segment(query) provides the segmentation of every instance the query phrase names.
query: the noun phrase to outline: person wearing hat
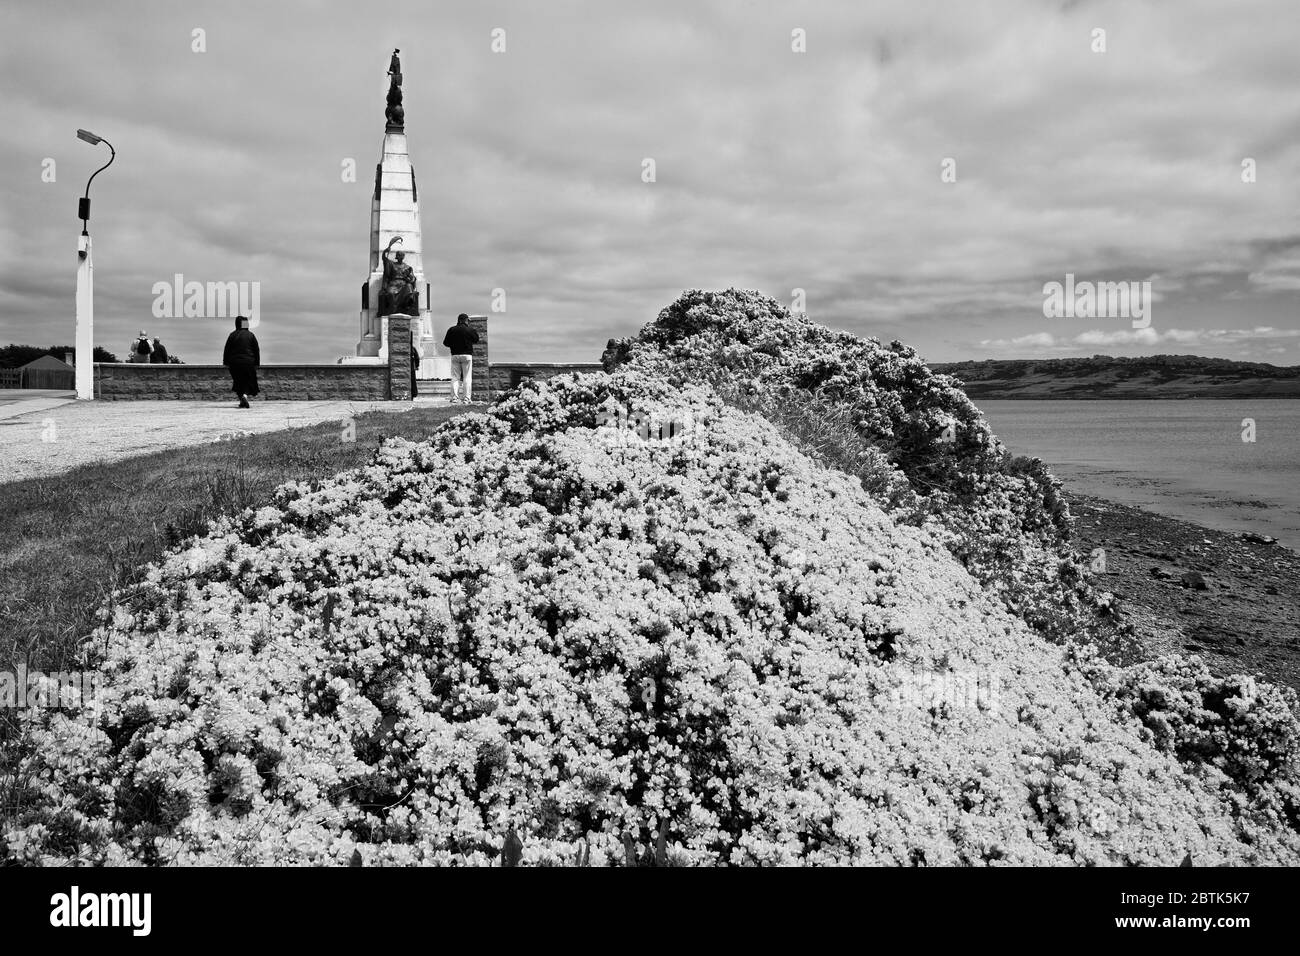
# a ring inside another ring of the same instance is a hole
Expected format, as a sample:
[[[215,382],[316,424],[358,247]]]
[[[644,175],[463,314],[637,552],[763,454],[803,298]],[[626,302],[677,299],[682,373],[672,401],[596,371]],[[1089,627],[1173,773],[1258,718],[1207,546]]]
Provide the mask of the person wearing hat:
[[[150,362],[150,357],[153,350],[148,336],[146,330],[140,330],[137,338],[132,344],[130,351],[130,363],[147,364]]]
[[[248,397],[258,395],[257,369],[260,364],[260,348],[256,338],[249,328],[249,318],[241,315],[235,318],[235,329],[227,338],[223,355],[223,364],[229,368],[232,378],[233,391],[239,396],[239,407],[246,409],[250,407]]]

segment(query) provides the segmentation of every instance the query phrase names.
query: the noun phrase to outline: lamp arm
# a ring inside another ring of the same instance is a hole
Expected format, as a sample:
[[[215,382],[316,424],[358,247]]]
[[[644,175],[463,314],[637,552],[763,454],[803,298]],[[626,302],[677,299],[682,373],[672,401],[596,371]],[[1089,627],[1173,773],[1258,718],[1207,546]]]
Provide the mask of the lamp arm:
[[[111,154],[110,159],[106,164],[95,171],[88,180],[84,197],[88,199],[90,186],[96,176],[101,172],[109,167],[115,159],[115,150],[111,144],[106,140],[102,140],[105,144],[109,146]]]

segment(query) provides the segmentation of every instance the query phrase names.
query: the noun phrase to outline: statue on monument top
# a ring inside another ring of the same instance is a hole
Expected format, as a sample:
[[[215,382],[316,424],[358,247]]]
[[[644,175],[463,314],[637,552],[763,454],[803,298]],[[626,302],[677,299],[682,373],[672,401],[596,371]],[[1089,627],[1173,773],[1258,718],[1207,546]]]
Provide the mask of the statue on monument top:
[[[399,56],[400,50],[395,48],[391,57],[388,73],[390,77],[390,85],[387,97],[387,105],[385,113],[387,121],[386,131],[393,132],[404,132],[404,109],[402,105],[402,76]]]
[[[397,314],[419,316],[418,295],[414,270],[404,262],[404,252],[396,252],[394,260],[389,258],[389,254],[394,244],[402,242],[401,236],[394,236],[381,255],[383,263],[383,275],[379,295],[379,317]]]

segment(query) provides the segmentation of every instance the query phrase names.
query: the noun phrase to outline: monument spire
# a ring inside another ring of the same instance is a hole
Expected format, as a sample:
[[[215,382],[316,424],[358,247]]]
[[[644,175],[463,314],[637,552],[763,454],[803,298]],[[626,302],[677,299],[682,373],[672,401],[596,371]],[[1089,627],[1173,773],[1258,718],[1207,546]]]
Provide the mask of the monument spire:
[[[353,362],[376,363],[388,360],[388,316],[409,315],[424,354],[418,378],[450,378],[450,355],[434,338],[430,301],[431,290],[424,273],[421,222],[414,172],[405,131],[400,50],[394,49],[390,57],[385,129],[380,159],[376,166],[371,204],[368,276],[361,285],[360,336]]]
[[[399,56],[400,50],[395,48],[392,54],[388,73],[390,80],[385,113],[387,123],[385,132],[404,132],[404,108],[402,104],[402,77],[400,60]]]

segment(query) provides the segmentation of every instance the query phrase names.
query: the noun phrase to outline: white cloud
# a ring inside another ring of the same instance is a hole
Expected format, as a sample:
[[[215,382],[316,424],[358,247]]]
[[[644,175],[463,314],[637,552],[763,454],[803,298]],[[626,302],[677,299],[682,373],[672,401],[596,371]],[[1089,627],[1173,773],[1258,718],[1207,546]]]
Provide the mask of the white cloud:
[[[1283,254],[1270,256],[1262,263],[1260,268],[1248,274],[1250,283],[1271,292],[1300,291],[1300,253],[1293,249]]]
[[[1019,350],[1029,348],[1037,348],[1050,349],[1058,346],[1055,336],[1048,332],[1038,332],[1008,339],[988,340],[982,340],[979,345],[994,348],[1007,348]]]
[[[1191,347],[1206,347],[1255,341],[1267,341],[1300,337],[1300,330],[1291,330],[1268,327],[1257,327],[1252,329],[1208,330],[1187,330],[1174,328],[1161,330],[1149,327],[1141,329],[1091,330],[1076,335],[1071,341],[1078,346],[1107,346],[1126,345],[1149,346],[1165,344],[1174,344]]]
[[[783,299],[805,287],[813,319],[861,334],[896,335],[937,360],[962,357],[970,337],[1026,349],[1079,349],[1069,335],[1032,333],[1044,276],[1152,276],[1157,312],[1185,326],[1220,324],[1209,309],[1188,314],[1188,298],[1233,296],[1232,324],[1300,325],[1286,294],[1297,289],[1294,210],[1300,207],[1300,143],[1294,136],[1294,55],[1300,31],[1289,0],[1125,2],[1067,8],[1034,0],[889,4],[668,0],[647,6],[549,1],[544,4],[416,4],[402,10],[403,31],[430,40],[403,48],[408,132],[419,184],[427,271],[439,320],[486,309],[491,288],[507,289],[510,312],[493,318],[494,360],[596,359],[607,337],[632,333],[685,287],[754,286]],[[6,4],[0,39],[0,80],[13,121],[0,126],[0,249],[0,341],[66,340],[71,333],[75,201],[97,154],[72,136],[78,125],[114,138],[119,162],[95,183],[97,334],[119,351],[148,309],[152,282],[176,274],[263,282],[264,351],[272,361],[325,361],[355,346],[359,288],[368,264],[369,175],[380,148],[389,46],[374,39],[372,8],[335,1],[306,17],[293,5],[216,5],[206,15],[208,53],[190,53],[188,5],[161,5],[146,19],[125,18],[111,5]],[[224,337],[195,322],[161,331],[188,361],[213,360]],[[1100,57],[1089,50],[1090,30],[1103,12],[1111,48]],[[1259,154],[1260,182],[1240,183],[1241,155]],[[1200,271],[1243,278],[1222,289],[1186,279]],[[510,52],[491,55],[487,31],[506,25]],[[39,182],[39,158],[58,158],[58,183]],[[808,53],[789,52],[791,25],[808,29]],[[644,156],[657,159],[658,183],[639,181]],[[343,157],[357,160],[358,183],[339,181]],[[943,158],[957,160],[957,182],[940,181]]]
[[[1300,330],[1260,326],[1249,329],[1158,329],[1150,327],[1141,329],[1089,330],[1070,336],[1058,336],[1048,332],[1037,332],[1009,338],[980,340],[979,345],[990,352],[1008,354],[1031,353],[1035,354],[1079,352],[1098,347],[1147,347],[1176,345],[1181,347],[1215,349],[1225,346],[1258,342],[1267,343],[1300,338]],[[1271,347],[1270,352],[1288,351],[1287,345]]]
[[[1154,345],[1160,343],[1162,334],[1155,329],[1149,327],[1141,329],[1097,330],[1089,330],[1074,337],[1073,341],[1076,345],[1085,346],[1144,345]],[[1174,332],[1178,330],[1168,330],[1164,335],[1168,336],[1168,332]]]

